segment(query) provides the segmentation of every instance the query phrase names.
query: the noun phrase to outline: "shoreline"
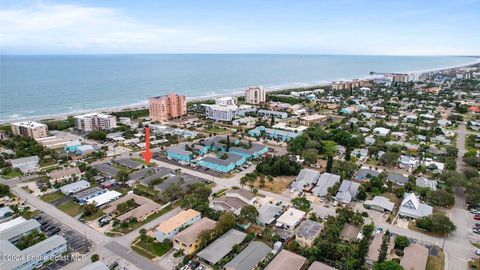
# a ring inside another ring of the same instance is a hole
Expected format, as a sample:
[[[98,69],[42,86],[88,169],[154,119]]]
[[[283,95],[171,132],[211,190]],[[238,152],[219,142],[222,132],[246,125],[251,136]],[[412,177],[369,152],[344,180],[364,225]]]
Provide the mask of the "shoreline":
[[[4,120],[0,119],[0,124],[3,125],[18,121],[30,121],[53,120],[60,120],[65,119],[70,116],[88,113],[101,112],[109,113],[122,111],[125,110],[133,110],[148,109],[148,100],[144,102],[103,108],[80,110],[73,112],[61,113],[48,115],[25,117],[13,120]],[[268,94],[269,93],[281,92],[283,91],[318,88],[330,86],[335,81],[348,81],[356,79],[363,80],[372,79],[379,76],[369,75],[364,77],[319,82],[317,83],[293,83],[282,86],[275,86],[265,87]],[[475,60],[464,64],[448,67],[444,67],[425,70],[421,70],[406,72],[384,72],[387,73],[397,73],[419,75],[426,73],[443,71],[447,70],[463,68],[480,64],[480,56],[468,57],[477,59]],[[238,97],[243,95],[243,90],[231,93],[219,94],[196,97],[186,97],[187,102],[196,102],[209,100],[222,97],[231,96]],[[382,71],[374,71],[378,73]]]

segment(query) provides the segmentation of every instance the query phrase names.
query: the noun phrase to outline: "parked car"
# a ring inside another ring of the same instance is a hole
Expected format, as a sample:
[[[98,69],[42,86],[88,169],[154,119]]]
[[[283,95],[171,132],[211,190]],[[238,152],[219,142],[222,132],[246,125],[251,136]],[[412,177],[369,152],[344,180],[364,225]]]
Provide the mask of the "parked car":
[[[478,209],[476,209],[472,208],[471,210],[470,208],[470,213],[476,214],[480,214],[480,210]]]
[[[474,216],[475,221],[476,220],[480,220],[480,214],[478,214]]]
[[[197,268],[195,269],[198,270],[205,270],[206,268],[206,267],[202,265]]]
[[[476,228],[473,228],[473,233],[480,234],[480,229]]]
[[[480,249],[477,249],[475,253],[476,255],[480,255]]]

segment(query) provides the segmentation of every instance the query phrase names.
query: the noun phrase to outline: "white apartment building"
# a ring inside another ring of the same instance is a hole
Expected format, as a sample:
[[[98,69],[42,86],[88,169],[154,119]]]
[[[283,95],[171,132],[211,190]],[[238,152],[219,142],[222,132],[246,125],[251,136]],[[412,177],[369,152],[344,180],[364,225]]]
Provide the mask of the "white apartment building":
[[[33,138],[34,139],[47,137],[48,133],[48,129],[47,125],[42,123],[31,121],[28,121],[24,122],[20,122],[12,123],[11,126],[12,131],[13,135],[17,135],[27,137]]]
[[[206,116],[211,119],[218,121],[226,121],[228,122],[233,120],[237,113],[238,107],[236,104],[236,99],[232,97],[224,97],[215,100],[215,105],[204,104]]]
[[[90,131],[95,129],[99,129],[108,130],[117,127],[117,121],[115,116],[98,113],[91,113],[87,114],[79,115],[74,117],[75,121],[75,128],[85,131]]]
[[[265,103],[266,101],[266,90],[261,86],[258,86],[254,87],[250,87],[245,90],[245,100],[247,104],[258,104]]]

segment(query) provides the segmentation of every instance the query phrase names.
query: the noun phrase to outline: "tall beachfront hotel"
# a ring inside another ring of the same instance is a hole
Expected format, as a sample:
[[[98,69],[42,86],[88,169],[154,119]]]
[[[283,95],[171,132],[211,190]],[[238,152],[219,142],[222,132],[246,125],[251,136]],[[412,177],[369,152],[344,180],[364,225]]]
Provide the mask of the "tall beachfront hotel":
[[[165,121],[170,119],[179,117],[187,114],[186,97],[181,95],[177,95],[176,93],[172,93],[163,96],[149,97],[149,114],[151,119],[157,121]]]
[[[255,87],[250,87],[245,90],[245,100],[247,104],[257,104],[255,105],[261,104],[266,102],[266,90],[261,86],[257,86]]]

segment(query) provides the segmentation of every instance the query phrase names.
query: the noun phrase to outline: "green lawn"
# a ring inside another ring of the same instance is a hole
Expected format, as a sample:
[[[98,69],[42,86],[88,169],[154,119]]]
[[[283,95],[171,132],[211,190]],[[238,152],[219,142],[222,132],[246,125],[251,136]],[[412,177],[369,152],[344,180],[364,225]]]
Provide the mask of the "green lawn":
[[[58,206],[58,209],[73,217],[74,217],[82,213],[82,206],[77,203],[73,201],[70,200]]]
[[[222,127],[214,126],[211,127],[206,130],[210,133],[222,133],[228,131],[228,130]]]
[[[142,248],[159,257],[163,256],[163,255],[169,251],[172,247],[173,246],[171,241],[160,242],[156,241],[151,242],[137,241],[136,245]]]
[[[23,175],[23,173],[21,171],[11,170],[8,174],[1,176],[6,179],[10,179],[18,177]]]
[[[91,221],[99,218],[104,215],[104,212],[103,211],[99,209],[96,213],[93,214],[88,216],[84,216],[83,218],[87,221]]]
[[[151,260],[151,259],[155,258],[155,256],[149,252],[145,251],[144,249],[140,248],[137,246],[132,244],[131,247],[134,251],[140,255],[141,255]]]
[[[439,256],[428,256],[426,268],[426,270],[443,270],[445,266],[444,267],[445,261],[445,256],[443,252],[444,251],[440,251]]]
[[[43,201],[50,203],[59,199],[63,198],[65,196],[59,189],[58,191],[46,194],[40,197]]]

